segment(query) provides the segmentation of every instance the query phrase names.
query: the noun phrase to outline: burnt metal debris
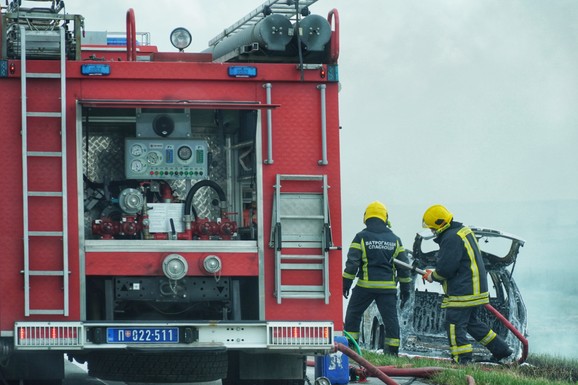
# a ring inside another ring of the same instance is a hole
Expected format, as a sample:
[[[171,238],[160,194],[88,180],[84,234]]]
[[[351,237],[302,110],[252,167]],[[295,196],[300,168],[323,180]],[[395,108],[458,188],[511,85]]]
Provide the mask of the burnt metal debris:
[[[513,276],[519,252],[525,241],[518,236],[487,228],[470,226],[476,236],[481,249],[487,274],[490,294],[490,305],[497,309],[523,336],[527,335],[527,312],[522,296]],[[400,353],[411,355],[450,358],[447,342],[447,337],[444,325],[445,311],[441,306],[443,295],[441,285],[425,285],[418,273],[412,277],[411,297],[399,314],[400,319],[401,339]],[[383,349],[384,326],[376,305],[372,304],[365,313],[362,319],[360,345],[365,348],[373,350]],[[434,237],[428,230],[415,235],[413,251],[409,252],[413,266],[417,269],[435,268],[439,248],[433,241]],[[493,315],[484,308],[480,308],[480,317],[485,322],[511,346],[515,353],[512,357],[517,357],[522,354],[523,346],[515,335],[511,332]],[[484,359],[488,354],[486,349],[472,339],[475,359]]]

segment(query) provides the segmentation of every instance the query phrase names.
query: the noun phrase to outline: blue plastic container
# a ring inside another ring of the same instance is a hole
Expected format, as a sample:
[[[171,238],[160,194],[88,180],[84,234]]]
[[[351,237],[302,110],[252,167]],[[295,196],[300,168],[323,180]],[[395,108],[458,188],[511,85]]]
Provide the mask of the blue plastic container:
[[[332,385],[343,384],[349,384],[349,357],[338,350],[337,352],[322,356],[317,356],[315,359],[315,378],[321,377],[325,377],[329,379]],[[342,336],[337,336],[333,338],[335,342],[348,346],[347,338]]]

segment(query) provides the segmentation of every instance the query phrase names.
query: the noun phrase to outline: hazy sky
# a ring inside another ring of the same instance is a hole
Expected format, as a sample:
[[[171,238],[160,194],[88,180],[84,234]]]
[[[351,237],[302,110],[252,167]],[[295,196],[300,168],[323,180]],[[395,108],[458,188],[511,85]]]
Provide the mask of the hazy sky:
[[[560,257],[547,264],[540,262],[553,255],[543,233],[554,237],[564,256],[575,265],[578,227],[578,46],[578,0],[319,0],[312,8],[313,13],[325,15],[334,7],[339,11],[341,32],[341,52],[339,60],[342,145],[344,248],[361,227],[362,214],[368,202],[379,199],[389,207],[394,228],[409,247],[420,228],[423,211],[433,203],[445,203],[463,222],[493,227],[522,236],[527,241],[518,268],[522,273],[522,292],[544,277],[544,269],[552,269],[553,276],[566,268]],[[190,51],[203,51],[210,39],[261,4],[261,0],[132,0],[103,0],[96,2],[68,0],[66,12],[84,14],[87,30],[125,31],[125,12],[131,7],[135,10],[137,31],[151,32],[152,43],[171,51],[168,35],[175,27],[184,26],[194,34]],[[541,304],[527,298],[530,319],[542,311]],[[575,356],[578,330],[571,330],[568,348]],[[552,229],[571,228],[561,236]],[[545,351],[560,352],[556,346],[546,346]],[[578,300],[575,294],[571,308],[578,309]],[[557,311],[549,311],[549,316],[558,317]],[[542,266],[534,273],[532,266]]]
[[[578,4],[575,0],[434,0],[430,1],[396,0],[319,0],[311,10],[325,16],[333,7],[339,11],[341,31],[340,78],[342,85],[340,99],[344,166],[344,193],[359,208],[378,197],[390,206],[406,204],[428,205],[435,202],[524,201],[578,198],[578,178],[575,171],[578,160]],[[66,11],[85,15],[87,30],[124,31],[126,10],[131,7],[135,10],[138,31],[151,32],[153,44],[169,50],[168,34],[174,27],[183,26],[192,31],[194,39],[189,51],[202,51],[213,36],[261,4],[260,0],[172,0],[163,2],[148,0],[105,0],[97,2],[69,0]]]

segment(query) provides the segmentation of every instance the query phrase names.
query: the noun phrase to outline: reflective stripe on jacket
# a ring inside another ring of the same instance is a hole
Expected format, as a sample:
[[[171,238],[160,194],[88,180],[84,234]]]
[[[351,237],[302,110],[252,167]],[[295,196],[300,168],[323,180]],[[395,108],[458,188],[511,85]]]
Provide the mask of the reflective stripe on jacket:
[[[369,289],[397,290],[397,281],[407,283],[411,282],[410,272],[404,269],[397,271],[393,260],[397,258],[407,263],[408,261],[407,254],[400,239],[386,225],[383,221],[377,218],[369,218],[366,222],[367,227],[355,236],[348,251],[346,265],[342,277],[350,279],[358,278],[357,285]]]
[[[442,283],[445,295],[442,302],[442,308],[449,307],[470,307],[489,303],[487,276],[479,246],[472,230],[458,222],[452,222],[451,226],[438,236],[435,240],[440,246],[436,268],[433,274],[433,279]]]

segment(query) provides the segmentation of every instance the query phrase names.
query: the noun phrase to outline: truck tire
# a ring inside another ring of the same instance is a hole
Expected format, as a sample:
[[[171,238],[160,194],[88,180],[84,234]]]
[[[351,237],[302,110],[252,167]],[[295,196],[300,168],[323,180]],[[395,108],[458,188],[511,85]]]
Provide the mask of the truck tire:
[[[141,352],[119,351],[96,352],[91,355],[88,361],[88,372],[90,376],[105,380],[131,382],[191,382],[214,381],[227,376],[227,354],[225,350],[211,351],[193,352],[188,351],[176,352]]]
[[[256,380],[241,380],[223,379],[222,381],[223,385],[305,385],[306,380],[289,379],[281,380],[277,379],[271,380],[264,379]]]
[[[235,351],[229,351],[229,363],[227,376],[222,379],[222,385],[305,385],[306,381],[305,379],[240,379],[240,366],[241,364],[240,353]],[[303,365],[303,375],[306,379],[306,363],[304,360]],[[255,358],[256,362],[262,363],[262,358]],[[263,366],[262,370],[268,370],[267,365],[261,365]]]
[[[64,354],[56,352],[36,351],[18,351],[9,356],[8,360],[3,363],[0,369],[0,384],[19,385],[19,384],[28,385],[32,384],[47,385],[60,385],[65,376],[64,365]]]
[[[8,385],[62,385],[64,381],[60,380],[4,380],[4,382],[0,382],[0,383]]]

